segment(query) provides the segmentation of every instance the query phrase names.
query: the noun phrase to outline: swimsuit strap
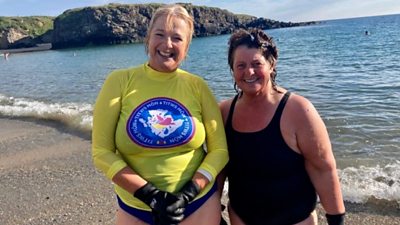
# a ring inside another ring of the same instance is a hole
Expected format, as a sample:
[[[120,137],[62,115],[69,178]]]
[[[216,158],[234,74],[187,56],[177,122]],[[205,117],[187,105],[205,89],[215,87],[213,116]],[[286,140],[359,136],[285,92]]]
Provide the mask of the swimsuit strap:
[[[232,121],[234,109],[235,106],[239,95],[237,93],[233,99],[231,104],[228,116],[226,123],[226,127],[232,128]]]
[[[278,121],[279,121],[282,114],[284,108],[291,93],[288,90],[284,95],[280,102],[276,111],[274,117],[276,116],[279,118],[272,118],[274,119],[278,119]]]

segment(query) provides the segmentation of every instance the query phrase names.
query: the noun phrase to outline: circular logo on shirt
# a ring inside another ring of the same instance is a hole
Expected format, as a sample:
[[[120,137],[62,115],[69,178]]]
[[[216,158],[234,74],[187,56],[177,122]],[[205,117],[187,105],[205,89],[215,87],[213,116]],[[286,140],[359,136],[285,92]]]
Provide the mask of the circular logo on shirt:
[[[167,148],[181,145],[187,143],[192,137],[195,129],[195,125],[189,112],[185,107],[174,99],[166,98],[153,98],[139,105],[131,114],[127,123],[127,131],[130,138],[138,145],[151,148]]]

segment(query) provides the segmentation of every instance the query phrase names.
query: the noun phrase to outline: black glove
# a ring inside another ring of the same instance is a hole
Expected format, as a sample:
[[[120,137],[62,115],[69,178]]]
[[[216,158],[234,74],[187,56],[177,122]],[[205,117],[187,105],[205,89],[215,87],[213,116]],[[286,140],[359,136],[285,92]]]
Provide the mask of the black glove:
[[[170,211],[177,212],[184,212],[189,202],[195,199],[195,198],[200,192],[200,188],[197,184],[190,180],[190,182],[189,180],[175,196],[179,199],[175,202],[174,202],[168,206],[168,210]]]
[[[345,213],[341,214],[338,214],[334,215],[326,214],[326,218],[328,223],[328,225],[344,225],[344,221]]]
[[[185,202],[187,204],[191,201],[195,199],[195,198],[200,192],[200,188],[196,183],[191,180],[184,185],[178,194],[177,193],[178,198],[182,198]]]
[[[183,220],[184,216],[183,214],[184,208],[181,207],[182,204],[177,204],[181,199],[174,195],[170,193],[162,191],[153,186],[151,183],[147,183],[147,184],[138,189],[134,194],[134,196],[142,201],[149,206],[152,210],[153,219],[156,225],[172,225],[180,223]],[[170,205],[174,205],[174,207],[170,207]]]

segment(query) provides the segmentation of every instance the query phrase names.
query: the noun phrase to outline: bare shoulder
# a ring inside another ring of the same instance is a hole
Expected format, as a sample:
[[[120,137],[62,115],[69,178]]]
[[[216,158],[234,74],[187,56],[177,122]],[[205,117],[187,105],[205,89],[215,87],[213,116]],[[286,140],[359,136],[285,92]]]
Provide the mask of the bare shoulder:
[[[226,99],[221,101],[220,103],[219,101],[219,105],[221,110],[226,108],[230,109],[229,108],[233,99],[231,97],[230,99]]]
[[[296,94],[292,94],[289,98],[283,114],[284,124],[292,130],[296,134],[297,138],[299,134],[303,134],[310,135],[309,132],[316,129],[317,126],[319,130],[325,127],[324,123],[317,110],[314,106],[311,101],[304,97]]]
[[[232,99],[233,101],[232,97],[231,99],[223,100],[219,103],[220,111],[221,109],[221,114],[223,118],[224,122],[225,123],[228,116],[230,107],[232,103]]]
[[[285,107],[285,111],[287,111],[287,116],[291,117],[295,119],[299,119],[299,118],[303,120],[307,118],[308,117],[312,117],[316,116],[319,117],[319,115],[316,109],[310,100],[300,95],[292,93],[287,103],[287,106]]]
[[[308,99],[304,97],[299,95],[294,94],[291,95],[285,108],[284,116],[288,120],[284,122],[287,128],[288,126],[294,134],[295,134],[297,145],[302,153],[306,158],[313,157],[320,157],[317,155],[330,149],[330,143],[329,138],[326,127],[322,119],[313,104]]]

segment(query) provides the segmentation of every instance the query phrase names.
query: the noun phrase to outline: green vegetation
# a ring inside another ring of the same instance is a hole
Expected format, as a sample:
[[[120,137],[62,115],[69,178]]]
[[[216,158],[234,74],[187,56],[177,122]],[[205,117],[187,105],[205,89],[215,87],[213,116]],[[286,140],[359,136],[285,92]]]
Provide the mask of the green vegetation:
[[[57,17],[57,20],[62,20],[64,19],[71,14],[78,13],[76,12],[87,10],[100,10],[104,11],[117,9],[120,8],[139,7],[150,7],[157,8],[163,5],[164,4],[158,3],[138,4],[130,4],[114,3],[110,3],[106,5],[96,6],[92,6],[77,8],[69,9],[67,10]]]
[[[53,23],[54,17],[42,16],[31,16],[27,17],[0,17],[0,32],[7,30],[11,28],[22,31],[28,35],[33,36],[38,36],[43,34],[47,31],[51,29],[53,29]]]

